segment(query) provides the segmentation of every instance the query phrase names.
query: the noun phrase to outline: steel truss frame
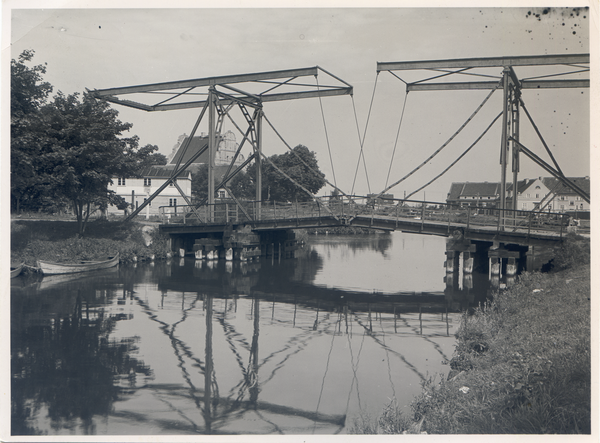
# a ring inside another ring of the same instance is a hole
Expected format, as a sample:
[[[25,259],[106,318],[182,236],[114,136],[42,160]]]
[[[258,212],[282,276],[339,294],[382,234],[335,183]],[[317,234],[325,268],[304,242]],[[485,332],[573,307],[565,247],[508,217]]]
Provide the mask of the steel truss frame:
[[[305,68],[203,78],[87,91],[97,99],[150,112],[197,108],[203,108],[189,136],[180,149],[182,154],[170,178],[129,215],[126,220],[132,219],[170,184],[174,183],[188,205],[193,206],[176,183],[176,177],[180,176],[188,167],[208,149],[209,157],[208,198],[194,207],[198,207],[207,202],[214,209],[214,158],[223,122],[226,117],[230,120],[243,137],[222,181],[218,187],[224,186],[252,160],[256,161],[257,169],[256,199],[259,210],[262,197],[261,189],[262,181],[262,129],[263,103],[286,100],[344,95],[353,95],[353,86],[318,66]],[[201,149],[181,166],[181,161],[207,111],[208,111],[209,145]],[[252,145],[253,153],[243,164],[231,172],[242,148],[247,141]],[[236,123],[229,112],[236,107],[240,109],[244,117],[247,127],[245,131]],[[319,74],[325,74],[331,84],[310,84],[298,79],[311,76],[317,78]],[[139,97],[141,101],[119,98],[123,95]],[[214,220],[211,210],[208,221]],[[202,221],[197,212],[193,210],[196,217]],[[255,111],[251,114],[247,109],[251,108]],[[161,97],[159,101],[155,99],[157,95]]]
[[[526,89],[590,88],[589,72],[590,54],[569,54],[560,55],[473,58],[401,62],[377,62],[377,73],[388,71],[405,83],[407,91],[479,90],[499,88],[503,89],[503,124],[500,156],[501,174],[500,209],[507,209],[507,167],[512,151],[513,192],[512,209],[517,211],[519,159],[520,151],[533,161],[557,178],[589,203],[591,196],[565,177],[563,173],[526,108],[521,97],[521,90]],[[553,167],[529,150],[519,142],[520,107],[525,110],[527,116],[555,166]],[[524,79],[519,79],[513,67],[566,66],[576,70],[568,72],[560,72]],[[431,77],[409,83],[397,76],[393,71],[425,70],[442,73]],[[432,82],[435,80],[454,75],[471,75],[485,78],[485,80],[456,82]],[[469,71],[476,68],[503,68],[502,76],[498,77]],[[581,73],[587,73],[588,78],[566,78],[546,80],[540,78],[574,76],[581,77]],[[504,217],[499,226],[504,229]],[[490,81],[490,77],[497,79]]]

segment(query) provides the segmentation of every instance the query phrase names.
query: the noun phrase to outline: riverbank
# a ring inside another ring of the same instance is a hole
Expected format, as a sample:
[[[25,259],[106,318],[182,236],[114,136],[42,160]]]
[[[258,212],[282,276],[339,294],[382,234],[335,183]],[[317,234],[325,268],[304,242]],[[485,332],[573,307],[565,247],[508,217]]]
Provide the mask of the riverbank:
[[[120,252],[121,262],[127,262],[149,260],[153,257],[157,259],[166,258],[169,252],[167,236],[161,235],[155,226],[131,222],[97,220],[89,223],[84,237],[77,236],[77,225],[75,221],[37,220],[11,220],[11,263],[20,263],[24,262],[28,269],[36,267],[37,260],[47,260],[57,262],[73,262],[81,260],[93,260],[102,259]]]
[[[556,271],[548,274],[524,273],[515,285],[494,295],[494,300],[469,313],[464,313],[457,334],[457,346],[450,364],[451,370],[446,380],[432,379],[423,385],[422,393],[413,401],[411,415],[402,414],[395,403],[389,404],[376,422],[362,418],[357,421],[352,431],[359,434],[372,433],[391,434],[404,433],[454,434],[589,434],[591,430],[591,379],[590,280],[589,241],[573,237],[566,242],[554,261]]]

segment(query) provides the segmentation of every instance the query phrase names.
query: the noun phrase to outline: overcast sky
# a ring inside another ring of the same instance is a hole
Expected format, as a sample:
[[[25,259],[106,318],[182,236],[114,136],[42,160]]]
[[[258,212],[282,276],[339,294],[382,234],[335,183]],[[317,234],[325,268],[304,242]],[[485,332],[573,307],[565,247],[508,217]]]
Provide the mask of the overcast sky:
[[[264,113],[291,146],[302,144],[316,152],[321,169],[347,193],[355,183],[354,193],[378,192],[416,167],[442,145],[466,120],[490,91],[410,92],[398,134],[405,94],[404,83],[386,71],[376,76],[376,62],[507,56],[589,53],[590,10],[554,7],[544,12],[542,8],[426,8],[187,9],[12,9],[10,58],[16,58],[26,48],[35,50],[34,64],[47,63],[46,79],[54,86],[54,92],[72,93],[106,88],[205,77],[307,67],[319,65],[354,86],[354,96],[327,97],[322,100],[325,126],[318,98],[264,104]],[[567,176],[590,175],[589,89],[545,90],[523,92],[525,104]],[[470,153],[439,180],[414,197],[443,202],[452,181],[499,181],[500,126],[498,122]],[[156,144],[166,156],[170,153],[179,135],[190,132],[200,109],[150,113],[113,105],[119,110],[121,120],[133,123],[132,133],[139,136],[142,144]],[[497,91],[469,126],[427,166],[391,191],[398,197],[417,189],[443,170],[474,141],[501,110],[501,91]],[[550,162],[523,114],[521,136],[523,144]],[[355,181],[360,144],[354,114],[355,108],[361,135],[365,131],[372,96],[373,103],[364,144],[368,181],[362,163]],[[264,150],[267,155],[286,152],[286,148],[266,126]],[[520,178],[549,175],[524,158]],[[520,78],[547,73],[515,68]],[[402,78],[413,79],[417,73],[397,72]],[[500,76],[501,68],[486,72]],[[226,123],[223,129],[238,132]],[[334,161],[332,170],[328,148]],[[418,78],[432,75],[419,73]]]

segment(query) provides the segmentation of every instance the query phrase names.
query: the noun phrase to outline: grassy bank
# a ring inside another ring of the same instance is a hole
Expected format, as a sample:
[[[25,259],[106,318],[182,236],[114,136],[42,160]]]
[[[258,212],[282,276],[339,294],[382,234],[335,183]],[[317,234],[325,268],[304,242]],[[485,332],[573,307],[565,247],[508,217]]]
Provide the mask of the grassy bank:
[[[410,416],[401,414],[397,405],[389,404],[377,421],[357,420],[353,433],[499,434],[544,434],[591,433],[591,366],[589,241],[572,237],[557,254],[554,273],[524,273],[517,284],[495,295],[493,300],[469,313],[464,313],[457,334],[457,346],[450,364],[451,370],[446,380],[424,383],[422,393],[414,400]]]
[[[11,224],[11,263],[17,263],[24,262],[29,266],[35,267],[38,259],[60,262],[71,262],[81,260],[102,259],[120,252],[122,262],[132,261],[135,257],[139,260],[149,259],[153,255],[156,259],[165,258],[169,251],[167,237],[158,233],[158,229],[154,229],[147,234],[151,242],[148,247],[142,229],[144,225],[138,223],[117,221],[113,222],[100,220],[89,223],[84,237],[77,237],[77,222],[67,221],[41,221],[13,220]]]

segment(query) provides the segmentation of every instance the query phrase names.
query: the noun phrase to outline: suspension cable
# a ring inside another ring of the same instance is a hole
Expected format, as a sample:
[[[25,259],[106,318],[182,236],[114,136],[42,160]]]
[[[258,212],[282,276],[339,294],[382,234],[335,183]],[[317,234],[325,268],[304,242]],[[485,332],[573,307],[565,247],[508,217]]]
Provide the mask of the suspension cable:
[[[483,137],[494,124],[502,115],[502,113],[499,113],[490,124],[483,132],[463,153],[453,162],[445,169],[439,174],[427,183],[418,189],[406,196],[405,199],[409,199],[413,195],[422,190],[428,186],[436,180],[443,175],[464,157]]]
[[[360,151],[352,187],[351,190],[351,194],[355,193],[354,192],[354,188],[356,180],[361,157],[362,156],[369,193],[371,193],[370,185],[368,177],[368,173],[365,160],[364,155],[363,149],[367,131],[376,89],[379,72],[377,72],[370,104],[367,118],[365,126],[365,130],[363,134],[362,141],[361,139],[359,126],[356,112],[356,108],[353,95],[352,97],[352,101],[356,125],[359,139],[360,147]]]
[[[494,92],[503,84],[500,81],[497,86],[493,89],[490,92],[483,101],[459,129],[439,148],[423,162],[409,173],[399,180],[388,186],[374,198],[379,198],[383,194],[400,183],[408,178],[424,166],[450,143],[466,126],[475,116],[485,104],[489,99]]]
[[[354,202],[353,199],[342,190],[325,178],[324,174],[323,174],[316,170],[308,164],[291,147],[273,125],[269,120],[263,112],[263,118],[269,125],[280,139],[285,145],[291,153],[299,159],[301,163],[317,176],[322,177],[325,182],[346,197],[351,201]]]
[[[322,206],[318,198],[310,191],[291,177],[282,170],[272,162],[269,158],[264,155],[261,151],[260,154],[264,160],[268,162],[274,169],[282,175],[289,180],[295,185],[302,189],[305,192],[320,206]],[[338,218],[327,205],[323,205],[323,208],[327,211],[337,220],[339,220],[339,216]]]
[[[386,179],[385,186],[387,187],[395,154],[399,137],[399,135],[402,123],[405,110],[408,93],[408,90],[406,90],[404,100],[402,111],[395,140],[394,147],[388,170],[388,173]]]
[[[523,100],[520,96],[519,99],[521,106],[525,112],[530,122],[539,138],[553,162],[555,166],[560,173],[564,175],[561,169],[544,139],[542,135],[527,109]]]
[[[324,128],[325,134],[328,150],[332,172],[334,184],[337,186],[337,184],[334,167],[332,157],[330,145],[327,128],[324,112],[323,108],[322,99],[321,95],[319,93],[319,101],[321,112]],[[316,74],[315,77],[317,85],[317,89],[319,92],[319,86],[318,77]]]

